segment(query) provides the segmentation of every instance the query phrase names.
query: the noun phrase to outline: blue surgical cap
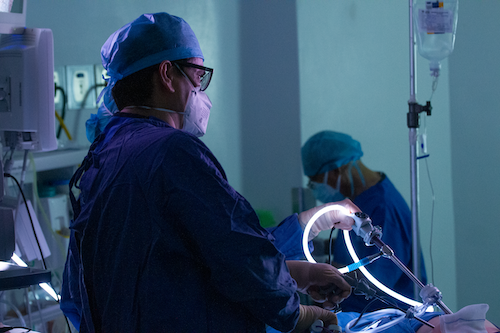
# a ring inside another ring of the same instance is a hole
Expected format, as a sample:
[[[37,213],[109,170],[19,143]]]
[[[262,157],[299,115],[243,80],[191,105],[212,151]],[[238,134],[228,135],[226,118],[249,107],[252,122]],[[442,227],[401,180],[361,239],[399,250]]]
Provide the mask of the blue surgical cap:
[[[102,64],[110,78],[107,85],[102,94],[107,95],[109,101],[111,97],[111,89],[117,81],[138,71],[166,60],[172,61],[195,57],[204,59],[197,39],[189,24],[181,18],[163,12],[151,14],[144,14],[135,20],[119,29],[110,36],[101,48],[101,54]]]
[[[301,149],[302,160],[304,172],[306,176],[312,176],[342,167],[352,161],[359,160],[363,154],[360,143],[347,134],[331,131],[322,131],[310,137]]]
[[[189,25],[181,18],[165,13],[156,13],[154,14],[144,14],[111,35],[102,47],[101,52],[102,63],[109,76],[118,80],[140,70],[159,63],[165,60],[176,60],[196,57],[204,59],[196,37]]]

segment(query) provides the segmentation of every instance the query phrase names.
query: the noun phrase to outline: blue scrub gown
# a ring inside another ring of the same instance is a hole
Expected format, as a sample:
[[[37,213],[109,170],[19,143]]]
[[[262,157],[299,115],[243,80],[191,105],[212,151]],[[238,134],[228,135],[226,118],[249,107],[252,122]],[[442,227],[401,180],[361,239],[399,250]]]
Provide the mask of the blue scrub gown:
[[[362,193],[353,201],[362,211],[371,217],[373,225],[381,225],[383,234],[382,240],[393,249],[395,254],[408,268],[412,269],[412,250],[411,217],[410,209],[401,195],[386,176],[382,174],[382,180]],[[390,260],[386,258],[381,258],[366,266],[367,270],[385,285],[412,299],[414,283]],[[333,258],[336,263],[347,265],[353,262],[346,248],[343,233],[339,232],[334,248]],[[367,247],[361,238],[355,235],[354,231],[350,231],[350,237],[359,259],[378,252],[375,246]],[[341,304],[343,311],[361,312],[368,303],[364,296],[352,295]],[[388,307],[384,303],[377,301],[368,309],[373,310]],[[421,270],[422,276],[421,281],[426,284],[426,274],[422,254],[421,257]],[[380,291],[379,295],[386,295]]]
[[[290,276],[282,254],[274,246],[274,237],[260,226],[258,218],[249,203],[228,184],[224,171],[209,149],[197,138],[153,117],[147,118],[124,114],[116,114],[92,146],[82,168],[87,169],[81,178],[79,203],[82,209],[71,225],[72,232],[63,281],[61,309],[81,331],[131,332],[263,332],[266,324],[284,332],[292,330],[298,320],[299,302],[295,281]]]

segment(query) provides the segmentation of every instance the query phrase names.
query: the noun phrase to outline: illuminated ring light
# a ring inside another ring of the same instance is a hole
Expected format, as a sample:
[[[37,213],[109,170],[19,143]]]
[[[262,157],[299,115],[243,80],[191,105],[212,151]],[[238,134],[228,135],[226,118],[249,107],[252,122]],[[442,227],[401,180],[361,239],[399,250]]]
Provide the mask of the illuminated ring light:
[[[319,217],[328,212],[335,210],[340,210],[345,216],[351,216],[350,212],[345,207],[335,204],[323,208],[314,214],[308,222],[304,230],[302,241],[303,251],[308,261],[312,263],[316,263],[309,250],[308,241],[309,234],[312,227]],[[421,303],[406,297],[394,291],[383,284],[367,271],[365,267],[360,267],[359,269],[367,279],[382,291],[396,299],[397,299],[411,306],[421,306]],[[349,231],[343,230],[345,242],[350,255],[355,263],[359,262],[359,259],[354,249],[350,238]],[[344,274],[348,272],[347,266],[339,269],[340,273]],[[432,307],[428,307],[428,311],[432,311]]]

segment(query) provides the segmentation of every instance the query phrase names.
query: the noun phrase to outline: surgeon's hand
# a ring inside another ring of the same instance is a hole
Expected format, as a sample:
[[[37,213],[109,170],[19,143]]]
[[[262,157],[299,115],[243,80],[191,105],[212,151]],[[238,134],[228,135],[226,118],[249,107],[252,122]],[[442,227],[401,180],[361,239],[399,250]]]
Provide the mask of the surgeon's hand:
[[[300,305],[300,311],[299,318],[297,324],[295,328],[292,332],[297,333],[309,332],[310,327],[316,320],[321,319],[324,323],[325,328],[326,327],[331,324],[338,325],[338,319],[334,313],[316,306],[312,306]]]
[[[297,284],[298,291],[305,294],[309,294],[316,302],[323,303],[323,307],[327,309],[333,309],[337,303],[341,302],[351,294],[351,287],[344,279],[339,271],[331,265],[319,263],[310,263],[306,261],[300,261],[293,260],[286,261],[290,274]]]
[[[351,230],[354,223],[353,219],[342,212],[338,210],[335,210],[322,214],[313,225],[308,236],[308,241],[310,241],[318,235],[320,231],[329,230],[333,227],[344,230]],[[327,203],[303,212],[298,215],[299,222],[303,229],[304,229],[306,225],[314,214],[324,207],[336,204],[345,207],[350,213],[361,212],[361,210],[355,205],[354,205],[350,199],[341,200],[343,201]]]

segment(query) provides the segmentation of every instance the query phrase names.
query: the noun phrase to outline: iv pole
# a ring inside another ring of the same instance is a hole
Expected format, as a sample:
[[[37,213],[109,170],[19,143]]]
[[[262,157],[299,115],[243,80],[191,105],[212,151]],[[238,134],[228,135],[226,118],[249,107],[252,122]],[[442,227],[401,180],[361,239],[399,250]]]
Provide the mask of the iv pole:
[[[415,66],[415,53],[416,53],[413,27],[413,0],[409,0],[409,14],[410,68],[410,98],[408,102],[409,106],[409,111],[407,115],[407,123],[409,130],[410,156],[411,190],[412,235],[412,264],[413,274],[421,280],[419,245],[418,212],[418,176],[417,153],[417,130],[419,126],[419,112],[425,112],[430,116],[432,108],[429,101],[425,106],[419,105],[416,101],[415,90],[416,92]],[[419,296],[418,285],[414,284],[414,296],[417,300]]]
[[[414,275],[420,278],[420,269],[418,251],[419,240],[418,233],[418,193],[417,182],[418,180],[416,154],[417,128],[409,127],[410,159],[411,189],[411,201],[412,223],[412,257],[413,271]],[[410,98],[408,102],[410,106],[408,117],[410,117],[411,109],[412,104],[416,103],[415,90],[415,47],[413,27],[413,0],[409,0],[409,16],[410,50]],[[414,295],[415,299],[418,299],[418,287],[414,284]]]

